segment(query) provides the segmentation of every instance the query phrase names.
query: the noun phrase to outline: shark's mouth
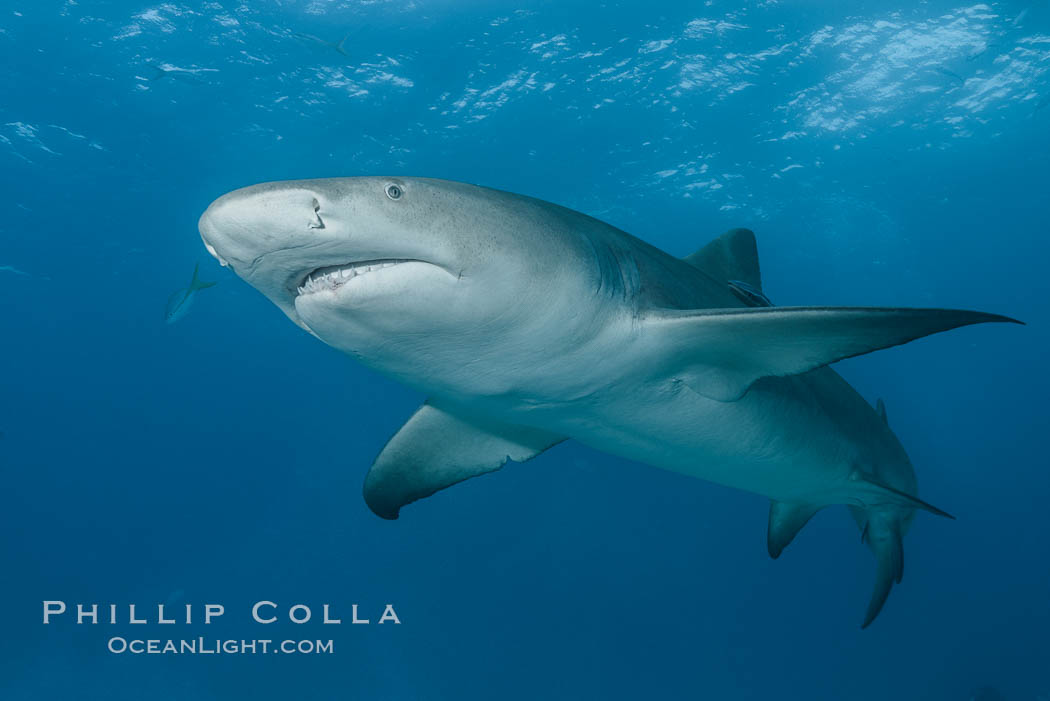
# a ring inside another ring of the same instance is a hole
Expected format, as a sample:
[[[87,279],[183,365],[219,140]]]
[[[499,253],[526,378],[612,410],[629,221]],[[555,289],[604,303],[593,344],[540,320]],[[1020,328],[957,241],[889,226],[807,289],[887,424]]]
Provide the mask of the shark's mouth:
[[[302,296],[324,291],[334,291],[356,278],[374,273],[380,270],[393,267],[405,263],[423,262],[411,259],[378,259],[333,266],[322,267],[314,270],[306,275],[297,287],[298,294]]]

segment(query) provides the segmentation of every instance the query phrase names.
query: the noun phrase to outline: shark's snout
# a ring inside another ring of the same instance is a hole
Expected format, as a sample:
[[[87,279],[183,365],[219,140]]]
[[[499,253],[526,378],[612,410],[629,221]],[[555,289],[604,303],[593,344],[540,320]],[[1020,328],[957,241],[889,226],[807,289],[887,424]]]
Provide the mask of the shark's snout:
[[[226,267],[230,264],[218,252],[210,241],[209,237],[214,236],[217,229],[210,216],[211,208],[209,208],[201,217],[198,224],[198,229],[205,247],[209,254],[219,262],[221,266]]]
[[[233,191],[215,200],[200,217],[198,228],[207,250],[223,265],[233,266],[240,274],[244,266],[250,266],[267,254],[279,250],[303,245],[326,227],[319,214],[321,204],[319,196],[308,188],[277,183],[258,185]]]
[[[303,306],[338,305],[349,308],[369,303],[374,310],[384,303],[409,303],[418,296],[433,296],[436,289],[444,290],[458,279],[457,267],[448,263],[450,257],[439,240],[419,234],[417,222],[427,205],[406,181],[383,178],[362,178],[343,181],[315,180],[268,183],[235,190],[216,199],[199,218],[199,232],[208,253],[267,296],[301,326],[309,312]]]
[[[326,224],[324,210],[327,200],[307,184],[292,182],[261,184],[233,191],[222,196],[211,203],[199,219],[198,229],[206,250],[222,265],[231,269],[278,305],[296,324],[303,325],[294,309],[298,286],[302,285],[308,273],[322,263],[325,250],[337,245],[344,245],[348,237],[334,225],[330,214]]]
[[[243,191],[239,190],[225,195],[212,202],[199,219],[198,229],[206,249],[222,266],[230,266],[230,258],[237,258],[233,255],[238,249],[245,250],[251,242],[244,240],[249,233],[243,230],[243,218],[240,206],[247,197]],[[242,230],[238,235],[238,229]]]

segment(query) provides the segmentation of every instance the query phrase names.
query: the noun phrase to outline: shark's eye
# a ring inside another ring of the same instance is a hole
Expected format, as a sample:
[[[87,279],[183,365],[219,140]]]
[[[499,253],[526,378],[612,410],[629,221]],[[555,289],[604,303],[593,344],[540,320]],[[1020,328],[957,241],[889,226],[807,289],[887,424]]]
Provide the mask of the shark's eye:
[[[393,200],[397,200],[401,198],[403,194],[402,189],[398,185],[394,184],[389,184],[386,189],[386,193],[389,198]]]

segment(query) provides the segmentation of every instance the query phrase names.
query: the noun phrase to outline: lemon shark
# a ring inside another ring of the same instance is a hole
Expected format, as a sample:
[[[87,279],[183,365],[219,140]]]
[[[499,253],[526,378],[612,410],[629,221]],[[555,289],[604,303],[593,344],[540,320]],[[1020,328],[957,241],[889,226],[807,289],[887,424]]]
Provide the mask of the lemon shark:
[[[876,582],[863,625],[871,624],[903,570],[902,539],[917,509],[948,516],[919,498],[913,466],[884,417],[827,365],[837,361],[970,324],[1015,321],[995,314],[945,309],[773,306],[762,292],[755,236],[748,229],[731,230],[687,258],[678,259],[600,220],[538,199],[451,181],[402,177],[353,177],[265,183],[230,192],[213,202],[199,219],[199,230],[209,252],[278,306],[293,322],[322,341],[429,397],[382,449],[364,480],[364,500],[378,516],[395,520],[402,506],[472,477],[498,470],[509,461],[525,462],[569,437],[604,452],[769,497],[768,552],[775,559],[819,508],[848,504],[876,561]]]

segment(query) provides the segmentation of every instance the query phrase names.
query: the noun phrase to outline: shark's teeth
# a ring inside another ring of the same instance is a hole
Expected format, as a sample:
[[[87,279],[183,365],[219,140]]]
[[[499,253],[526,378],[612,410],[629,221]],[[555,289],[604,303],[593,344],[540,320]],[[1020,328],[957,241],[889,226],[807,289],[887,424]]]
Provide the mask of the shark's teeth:
[[[407,261],[403,259],[382,259],[348,264],[340,266],[332,266],[320,268],[309,274],[297,289],[300,295],[308,294],[321,291],[334,290],[355,277],[399,264]]]

